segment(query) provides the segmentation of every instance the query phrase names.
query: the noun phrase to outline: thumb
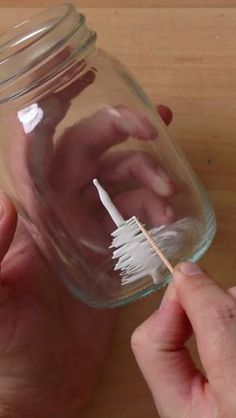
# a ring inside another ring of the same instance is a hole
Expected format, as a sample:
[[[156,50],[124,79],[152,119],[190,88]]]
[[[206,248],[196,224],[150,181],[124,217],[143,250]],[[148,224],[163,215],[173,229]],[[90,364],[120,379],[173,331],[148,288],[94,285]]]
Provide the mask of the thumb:
[[[233,361],[236,357],[236,299],[225,291],[203,271],[196,264],[190,263],[182,263],[176,267],[174,277],[175,288],[178,298],[190,321],[195,335],[199,354],[204,368],[207,374],[208,380],[222,389],[223,393],[226,386],[231,381],[233,386],[235,383],[235,370]]]
[[[174,416],[177,418],[185,416],[188,409],[191,403],[191,390],[194,381],[201,386],[204,380],[199,371],[197,370],[185,345],[192,332],[192,329],[185,312],[176,296],[174,283],[171,283],[168,288],[162,301],[160,308],[139,327],[135,331],[132,336],[131,343],[136,359],[152,393],[156,404],[160,414],[166,416]]]
[[[9,200],[5,195],[0,192],[0,263],[7,252],[11,243],[15,232],[17,221],[17,217],[16,212],[13,206]]]

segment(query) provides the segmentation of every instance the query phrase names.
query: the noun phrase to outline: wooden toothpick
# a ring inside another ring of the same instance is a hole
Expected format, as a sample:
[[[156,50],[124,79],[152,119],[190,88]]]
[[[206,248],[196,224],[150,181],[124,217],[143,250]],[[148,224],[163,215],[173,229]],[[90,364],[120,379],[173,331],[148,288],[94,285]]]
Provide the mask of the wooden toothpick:
[[[135,220],[140,229],[150,244],[157,254],[161,259],[171,273],[172,274],[174,273],[174,269],[173,267],[165,256],[161,250],[154,241],[148,232],[144,227],[135,216]]]

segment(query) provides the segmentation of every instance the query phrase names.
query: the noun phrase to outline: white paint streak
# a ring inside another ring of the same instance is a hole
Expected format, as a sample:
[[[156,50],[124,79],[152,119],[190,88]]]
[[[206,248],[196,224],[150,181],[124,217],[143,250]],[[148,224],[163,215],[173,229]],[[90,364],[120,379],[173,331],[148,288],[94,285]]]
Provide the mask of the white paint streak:
[[[118,227],[124,223],[124,219],[120,213],[111,200],[110,196],[108,194],[102,187],[97,179],[93,179],[93,183],[98,191],[99,197],[102,203],[110,215],[110,216],[114,222]]]
[[[17,116],[23,126],[24,132],[27,134],[33,131],[36,126],[42,121],[44,115],[43,110],[39,107],[37,103],[35,103],[17,112]]]
[[[113,251],[113,259],[116,260],[115,271],[119,272],[122,285],[127,285],[147,276],[151,276],[155,284],[161,283],[162,279],[162,272],[165,266],[160,258],[156,253],[138,226],[134,217],[125,221],[117,209],[112,202],[109,196],[99,183],[97,179],[94,179],[93,182],[98,191],[101,201],[115,223],[119,227],[111,233],[112,243],[110,247]],[[172,257],[181,250],[186,231],[198,229],[199,227],[198,221],[191,218],[184,218],[168,226],[163,225],[157,228],[154,228],[148,231],[153,240],[163,252],[167,258]]]

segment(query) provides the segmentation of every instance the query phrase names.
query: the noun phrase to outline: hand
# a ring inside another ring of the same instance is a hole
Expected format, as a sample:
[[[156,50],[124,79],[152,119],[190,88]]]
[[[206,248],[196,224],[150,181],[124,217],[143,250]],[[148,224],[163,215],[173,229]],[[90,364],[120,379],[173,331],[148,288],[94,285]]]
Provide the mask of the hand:
[[[176,184],[160,164],[156,155],[150,153],[151,143],[158,135],[156,128],[142,110],[135,110],[121,105],[100,107],[83,117],[76,111],[76,102],[71,110],[71,103],[87,88],[94,82],[95,72],[90,70],[70,85],[35,103],[43,116],[42,120],[31,129],[14,115],[12,125],[17,127],[11,144],[10,159],[11,176],[17,203],[21,213],[34,234],[36,240],[47,256],[64,277],[68,275],[68,265],[70,265],[70,283],[96,302],[97,295],[104,301],[110,294],[113,298],[120,286],[120,276],[114,269],[109,247],[111,243],[110,233],[115,230],[115,225],[101,203],[93,183],[93,178],[97,177],[111,196],[115,204],[126,219],[135,215],[143,222],[150,226],[166,225],[174,221],[175,215],[171,203],[172,198],[176,191]],[[159,110],[170,120],[171,112],[162,105]],[[22,113],[29,119],[26,108]],[[59,254],[64,254],[65,264]],[[131,137],[133,141],[126,142]]]
[[[236,414],[236,304],[236,287],[224,291],[204,272],[196,265],[192,263],[182,263],[176,267],[172,282],[167,289],[162,302],[160,308],[135,331],[132,337],[132,347],[139,365],[152,393],[157,408],[162,418],[235,418]],[[205,372],[205,376],[196,368],[185,345],[192,333],[194,333],[200,358]]]
[[[0,223],[0,253],[1,267],[0,292],[0,416],[4,418],[76,418],[78,411],[88,399],[99,375],[106,356],[112,330],[112,326],[115,316],[115,311],[92,309],[74,299],[64,287],[57,275],[50,270],[20,219],[12,245],[11,243],[16,227],[17,217],[14,209],[6,197],[1,196],[0,200],[2,209]]]
[[[13,207],[5,196],[0,196],[0,201],[3,211],[0,220],[0,257],[1,267],[0,290],[0,418],[76,418],[78,411],[87,400],[99,375],[107,353],[115,314],[115,310],[101,310],[89,308],[73,298],[61,283],[55,272],[51,271],[38,249],[21,219],[17,220],[17,216]],[[17,184],[26,204],[34,207],[35,201],[29,183],[30,168],[27,161],[30,137],[17,138],[12,168],[14,175],[20,180]],[[162,106],[158,109],[166,122],[170,122],[171,116],[169,109]],[[47,147],[46,138],[42,136],[40,146]]]

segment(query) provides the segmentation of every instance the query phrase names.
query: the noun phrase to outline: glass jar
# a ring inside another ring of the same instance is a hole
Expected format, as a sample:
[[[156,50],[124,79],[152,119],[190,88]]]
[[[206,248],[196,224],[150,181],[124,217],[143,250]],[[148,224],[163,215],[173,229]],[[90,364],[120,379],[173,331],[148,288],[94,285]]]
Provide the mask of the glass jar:
[[[215,219],[212,207],[204,190],[178,147],[170,140],[165,127],[155,108],[129,71],[117,60],[96,47],[96,33],[87,29],[84,16],[78,13],[73,5],[68,4],[49,9],[20,24],[1,37],[0,62],[0,115],[1,121],[0,164],[0,185],[14,203],[21,219],[51,266],[74,295],[91,306],[118,306],[151,293],[168,282],[170,275],[160,258],[150,249],[149,244],[140,231],[133,235],[128,225],[137,219],[141,222],[172,265],[182,260],[198,260],[210,245],[215,232]],[[97,177],[101,187],[95,181]]]

